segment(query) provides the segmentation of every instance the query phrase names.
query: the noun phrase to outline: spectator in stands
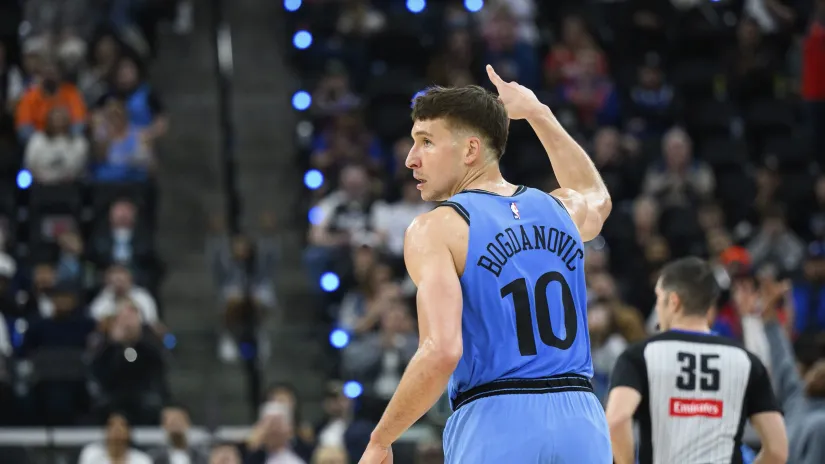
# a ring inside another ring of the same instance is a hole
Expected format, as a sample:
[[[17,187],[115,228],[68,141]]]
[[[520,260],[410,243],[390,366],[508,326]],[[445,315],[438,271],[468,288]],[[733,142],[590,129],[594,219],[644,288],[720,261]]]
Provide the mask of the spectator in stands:
[[[158,265],[151,232],[138,215],[137,207],[131,200],[121,199],[113,202],[110,207],[108,224],[100,224],[93,233],[90,239],[90,259],[100,268],[106,268],[114,264],[119,264],[127,267],[140,285],[152,287],[153,275],[157,270]]]
[[[110,91],[109,84],[113,79],[115,69],[121,54],[121,46],[115,35],[106,33],[97,38],[91,46],[92,52],[89,57],[88,64],[81,72],[78,78],[78,86],[89,104],[96,102]]]
[[[786,30],[792,26],[796,20],[796,14],[794,10],[790,5],[788,0],[745,0],[743,13],[754,19],[764,33],[777,33],[783,30]],[[671,0],[676,4],[677,0]],[[679,1],[684,2],[687,0],[680,0]]]
[[[734,100],[740,103],[745,103],[755,98],[767,96],[773,94],[775,74],[778,68],[776,55],[769,42],[764,41],[762,33],[756,21],[748,17],[740,20],[737,30],[737,44],[729,51],[725,61],[728,66],[727,75],[728,92]]]
[[[15,317],[19,316],[17,307],[19,307],[12,291],[12,282],[17,272],[17,264],[13,257],[2,250],[0,246],[0,314],[9,318]],[[4,321],[0,320],[1,325]]]
[[[457,86],[474,84],[474,78],[471,72],[473,61],[476,57],[473,49],[472,38],[469,30],[462,28],[450,31],[443,51],[430,61],[427,72],[428,79],[437,85],[450,86]],[[404,138],[409,141],[409,136]]]
[[[813,334],[825,331],[825,288],[825,242],[818,241],[810,244],[808,248],[808,255],[803,265],[803,276],[794,283],[792,293],[794,304],[794,334]]]
[[[176,464],[180,463],[195,464],[208,464],[209,456],[203,448],[190,445],[188,441],[188,434],[191,424],[187,411],[179,407],[167,407],[161,413],[161,424],[166,434],[167,442],[166,446],[149,452],[154,464]]]
[[[225,332],[222,336],[220,349],[221,357],[227,362],[237,360],[237,341],[247,337],[256,337],[263,317],[275,308],[276,302],[274,283],[274,266],[277,261],[273,244],[267,240],[259,240],[254,243],[250,237],[239,235],[230,239],[224,236],[211,238],[207,247],[211,259],[215,281],[219,288],[222,303],[225,310]]]
[[[56,281],[60,284],[68,284],[84,291],[87,287],[87,273],[92,270],[92,264],[85,259],[84,250],[84,246],[80,235],[72,231],[62,232],[57,238],[59,248],[59,252],[56,268]]]
[[[771,263],[780,269],[780,273],[787,275],[798,270],[805,255],[805,246],[801,240],[787,225],[782,207],[778,205],[773,205],[765,209],[762,218],[762,223],[756,235],[748,243],[747,248],[752,260],[754,268],[758,268],[767,263]]]
[[[627,117],[629,117],[628,126],[633,133],[644,138],[660,136],[676,122],[678,109],[676,104],[674,88],[666,82],[664,73],[660,66],[659,56],[650,56],[638,70],[637,81],[630,93],[630,108],[628,108]]]
[[[131,306],[137,309],[139,318],[143,323],[155,328],[160,328],[157,310],[157,305],[151,294],[143,288],[134,285],[131,272],[127,268],[118,264],[110,266],[106,273],[106,285],[90,305],[90,315],[98,321],[106,321],[113,317],[118,316],[122,309],[123,301],[129,301]]]
[[[5,319],[0,315],[0,426],[5,426],[10,425],[19,418],[16,417],[17,401],[17,395],[15,395],[12,383],[11,368],[11,362],[13,351],[9,329]]]
[[[5,42],[0,41],[0,115],[8,112],[13,114],[19,100],[22,96],[25,89],[23,75],[19,68],[9,61],[8,50]]]
[[[663,160],[657,163],[648,170],[644,182],[643,192],[658,199],[663,208],[685,207],[693,204],[701,199],[707,198],[713,193],[715,186],[715,179],[711,168],[704,162],[692,159],[692,142],[688,134],[682,128],[671,128],[663,137],[662,144]]]
[[[358,271],[358,286],[349,292],[342,301],[338,316],[338,325],[343,329],[359,334],[373,332],[387,309],[400,302],[402,294],[400,285],[391,282],[392,276],[392,269],[387,265],[373,259],[372,264],[366,264],[363,272]],[[367,247],[359,247],[354,251],[356,262],[366,260],[369,253],[374,253],[374,249]]]
[[[814,190],[814,199],[811,211],[802,227],[803,233],[803,237],[810,240],[818,240],[825,239],[825,176],[819,176],[816,180]]]
[[[22,141],[26,141],[37,131],[42,131],[46,128],[49,112],[56,107],[65,107],[69,113],[71,132],[80,135],[85,127],[87,117],[86,106],[80,93],[75,85],[63,80],[57,64],[52,61],[45,61],[42,66],[42,80],[24,94],[17,107],[16,114],[16,124],[18,136]]]
[[[21,358],[29,359],[33,362],[36,381],[32,388],[32,392],[37,411],[35,423],[50,425],[74,425],[89,409],[89,398],[86,386],[85,366],[82,361],[85,352],[92,342],[92,336],[95,332],[96,322],[82,313],[79,308],[77,290],[71,286],[59,285],[52,289],[50,297],[55,310],[49,317],[32,322],[26,331],[18,353]]]
[[[271,385],[266,396],[267,403],[264,404],[264,410],[269,402],[279,404],[285,406],[290,415],[292,424],[297,424],[297,433],[294,433],[289,442],[290,449],[302,459],[306,461],[310,460],[313,450],[315,446],[312,427],[309,423],[303,422],[301,402],[296,389],[293,385],[287,382],[281,382]]]
[[[423,201],[417,187],[417,181],[411,177],[407,177],[404,181],[402,188],[402,197],[400,201],[392,203],[381,201],[374,203],[370,213],[371,227],[378,235],[382,244],[391,255],[399,259],[403,258],[403,246],[406,229],[418,215],[422,214],[432,209],[433,205]]]
[[[491,0],[486,3],[484,8],[478,12],[479,20],[482,29],[488,26],[490,22],[502,6],[508,8],[510,13],[513,17],[517,24],[516,32],[518,40],[531,45],[535,45],[539,40],[539,32],[536,23],[536,16],[537,10],[535,0]]]
[[[106,425],[106,435],[104,443],[92,443],[84,447],[77,464],[152,464],[151,458],[146,454],[131,447],[130,426],[129,422],[125,416],[119,413],[112,413],[108,418]]]
[[[222,443],[217,445],[213,446],[210,454],[208,464],[242,464],[241,458],[241,454],[237,446],[231,443]]]
[[[592,380],[595,391],[600,400],[604,403],[609,387],[609,379],[616,361],[627,346],[627,341],[617,332],[613,314],[607,305],[598,300],[588,305],[587,313],[588,325],[590,333],[594,375]]]
[[[65,284],[54,286],[49,292],[54,309],[53,313],[42,319],[33,321],[25,333],[19,352],[20,356],[26,357],[40,349],[49,348],[67,348],[83,350],[90,346],[90,337],[96,330],[96,321],[88,317],[80,311],[79,296],[76,288]]]
[[[338,18],[337,25],[337,32],[343,36],[348,37],[368,37],[380,33],[384,28],[386,24],[386,19],[383,13],[379,10],[371,6],[370,0],[354,0],[344,4],[344,9]]]
[[[621,134],[615,127],[603,127],[596,131],[593,140],[592,154],[594,163],[602,176],[613,198],[627,198],[633,190],[628,173],[629,169],[625,163],[626,154],[621,145]]]
[[[812,135],[813,149],[816,159],[821,165],[825,164],[825,0],[816,0],[816,5],[812,16],[812,20],[803,44],[803,64],[801,90],[802,95],[808,107],[810,131]]]
[[[31,286],[28,291],[23,296],[20,304],[21,316],[31,320],[39,317],[46,318],[51,317],[54,310],[54,306],[49,295],[50,291],[56,285],[56,270],[52,263],[38,263],[33,266],[31,274]]]
[[[579,122],[583,129],[590,131],[599,126],[619,124],[619,97],[612,79],[600,70],[600,54],[594,50],[584,50],[577,55],[577,62],[579,69],[577,77],[562,84],[559,89],[561,93],[560,100],[573,106],[576,110]]]
[[[518,34],[518,23],[509,7],[502,3],[494,12],[484,33],[485,43],[485,62],[491,64],[502,71],[502,77],[508,81],[516,81],[530,88],[536,88],[540,73],[537,57],[537,52],[532,45],[519,39]]]
[[[385,309],[380,318],[381,323],[380,332],[364,334],[352,341],[344,350],[342,368],[352,378],[359,380],[365,387],[366,393],[386,405],[397,387],[405,368],[417,349],[418,341],[408,309],[403,303],[399,302]]]
[[[347,253],[346,247],[350,245],[354,239],[368,231],[369,225],[369,211],[372,201],[372,195],[370,189],[370,179],[365,167],[357,165],[348,165],[341,171],[340,182],[340,188],[321,200],[317,206],[321,212],[321,222],[312,226],[309,233],[309,241],[312,247],[306,251],[307,266],[312,275],[320,275],[333,260],[342,252]]]
[[[100,392],[98,398],[99,406],[111,410],[120,410],[136,424],[145,425],[157,424],[163,404],[168,400],[168,391],[164,353],[159,341],[152,331],[144,329],[139,310],[132,302],[125,300],[119,303],[117,314],[109,325],[106,340],[94,358],[92,365],[92,372]]]
[[[42,81],[43,73],[43,67],[45,63],[48,50],[48,43],[45,37],[39,36],[33,36],[26,39],[22,45],[22,64],[24,92],[37,85]]]
[[[93,125],[93,140],[97,162],[93,172],[93,178],[99,182],[144,182],[149,179],[155,167],[155,161],[148,133],[128,120],[125,107],[119,99],[111,98],[105,104],[103,110],[96,113]]]
[[[765,333],[770,350],[770,360],[777,398],[781,405],[787,426],[789,442],[789,462],[807,464],[819,463],[825,461],[825,359],[821,358],[810,366],[806,366],[801,376],[797,368],[793,350],[786,334],[771,307],[765,307],[762,313],[765,324]],[[759,307],[755,305],[749,309],[752,314],[758,314]]]
[[[343,394],[343,386],[340,382],[332,381],[328,383],[323,403],[323,410],[324,416],[315,426],[313,432],[313,442],[319,449],[332,448],[341,448],[345,446],[344,435],[351,421],[352,407],[352,402]],[[318,453],[316,452],[313,457],[313,461]]]
[[[105,109],[107,103],[114,97],[122,101],[126,111],[127,121],[130,126],[142,131],[148,142],[151,142],[166,134],[168,130],[168,120],[166,116],[164,107],[157,93],[145,80],[142,69],[136,60],[128,56],[123,56],[119,59],[115,72],[115,77],[112,90],[101,99],[98,106]]]
[[[313,455],[311,464],[348,464],[349,462],[346,450],[342,447],[330,446],[322,446],[317,449]]]
[[[352,111],[336,115],[329,129],[322,132],[313,142],[313,152],[311,156],[311,164],[329,176],[337,175],[341,171],[349,164],[366,163],[374,169],[384,168],[383,151],[379,140],[366,129],[363,118],[357,113]]]
[[[313,103],[312,107],[319,117],[331,116],[344,112],[350,111],[358,107],[360,103],[360,99],[352,90],[350,84],[349,76],[343,64],[337,61],[332,61],[327,64],[327,70],[325,75],[321,78],[315,91],[312,99]]]
[[[581,17],[572,15],[564,18],[562,25],[562,41],[552,47],[544,62],[545,81],[548,87],[555,88],[559,85],[574,83],[582,74],[582,60],[591,60],[595,69],[591,72],[597,76],[605,75],[607,71],[607,62],[605,57],[592,35],[587,29],[585,22]]]
[[[290,449],[289,444],[294,434],[294,424],[288,407],[280,403],[272,402],[266,405],[258,422],[246,442],[247,455],[244,464],[307,464],[299,457]]]
[[[45,185],[69,183],[79,180],[85,171],[87,154],[89,148],[86,139],[80,135],[71,132],[69,112],[63,107],[53,107],[49,113],[46,125],[42,131],[35,132],[28,143],[25,154],[24,165],[32,174],[35,183]]]

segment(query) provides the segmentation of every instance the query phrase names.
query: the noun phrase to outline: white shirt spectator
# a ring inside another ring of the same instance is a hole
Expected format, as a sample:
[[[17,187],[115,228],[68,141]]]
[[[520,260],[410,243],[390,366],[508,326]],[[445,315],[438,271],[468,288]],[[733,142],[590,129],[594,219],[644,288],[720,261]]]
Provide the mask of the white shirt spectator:
[[[77,464],[113,464],[109,457],[106,449],[104,445],[100,443],[94,443],[84,446]],[[153,464],[151,458],[146,454],[137,450],[131,449],[127,451],[126,459],[122,464]]]
[[[303,460],[290,450],[288,449],[284,449],[269,455],[267,458],[266,464],[307,464]]]
[[[57,135],[52,138],[41,132],[37,132],[31,138],[26,148],[24,163],[25,167],[31,172],[36,182],[48,184],[66,180],[73,180],[79,177],[84,171],[89,147],[87,141],[81,137],[69,135]]]
[[[0,319],[0,355],[7,357],[12,356],[12,347],[8,330],[8,326],[4,320]]]
[[[157,306],[155,300],[147,290],[139,287],[133,287],[126,297],[132,301],[140,312],[144,323],[151,325],[158,322]],[[105,288],[92,302],[90,306],[90,313],[93,318],[97,320],[101,320],[116,314],[117,310],[117,305],[114,291],[110,288]]]
[[[391,204],[384,202],[377,202],[373,207],[371,212],[373,229],[386,237],[386,244],[389,251],[394,255],[399,256],[403,255],[403,249],[405,232],[408,227],[416,217],[431,210],[433,205],[429,203],[412,203],[402,201]]]

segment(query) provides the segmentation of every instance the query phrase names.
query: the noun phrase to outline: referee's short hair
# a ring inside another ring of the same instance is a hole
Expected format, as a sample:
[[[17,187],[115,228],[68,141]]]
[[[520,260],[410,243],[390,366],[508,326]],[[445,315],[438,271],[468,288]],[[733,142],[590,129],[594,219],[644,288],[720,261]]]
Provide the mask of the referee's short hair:
[[[720,293],[720,290],[711,267],[706,261],[696,257],[687,257],[673,261],[662,268],[660,275],[660,284],[663,291],[676,293],[682,304],[684,313],[689,315],[700,316],[706,315],[711,307],[715,305]]]

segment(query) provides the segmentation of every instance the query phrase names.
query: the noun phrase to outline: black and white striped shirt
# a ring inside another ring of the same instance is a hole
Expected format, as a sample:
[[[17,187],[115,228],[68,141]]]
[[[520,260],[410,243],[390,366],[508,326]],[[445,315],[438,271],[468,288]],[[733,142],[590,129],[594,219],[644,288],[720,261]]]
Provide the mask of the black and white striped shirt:
[[[638,464],[725,464],[742,462],[741,439],[746,419],[757,413],[779,410],[766,369],[759,359],[732,340],[714,335],[693,332],[667,331],[630,347],[619,358],[613,372],[611,387],[624,386],[637,390],[643,396],[635,415],[640,431]]]

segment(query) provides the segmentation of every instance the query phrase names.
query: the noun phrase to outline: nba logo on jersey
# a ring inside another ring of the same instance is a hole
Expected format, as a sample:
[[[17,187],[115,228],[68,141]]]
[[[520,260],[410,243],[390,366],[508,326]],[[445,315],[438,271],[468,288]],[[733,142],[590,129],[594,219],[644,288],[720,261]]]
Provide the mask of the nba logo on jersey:
[[[510,204],[510,208],[512,212],[514,218],[518,220],[520,217],[519,211],[517,207],[515,202],[511,202]]]

